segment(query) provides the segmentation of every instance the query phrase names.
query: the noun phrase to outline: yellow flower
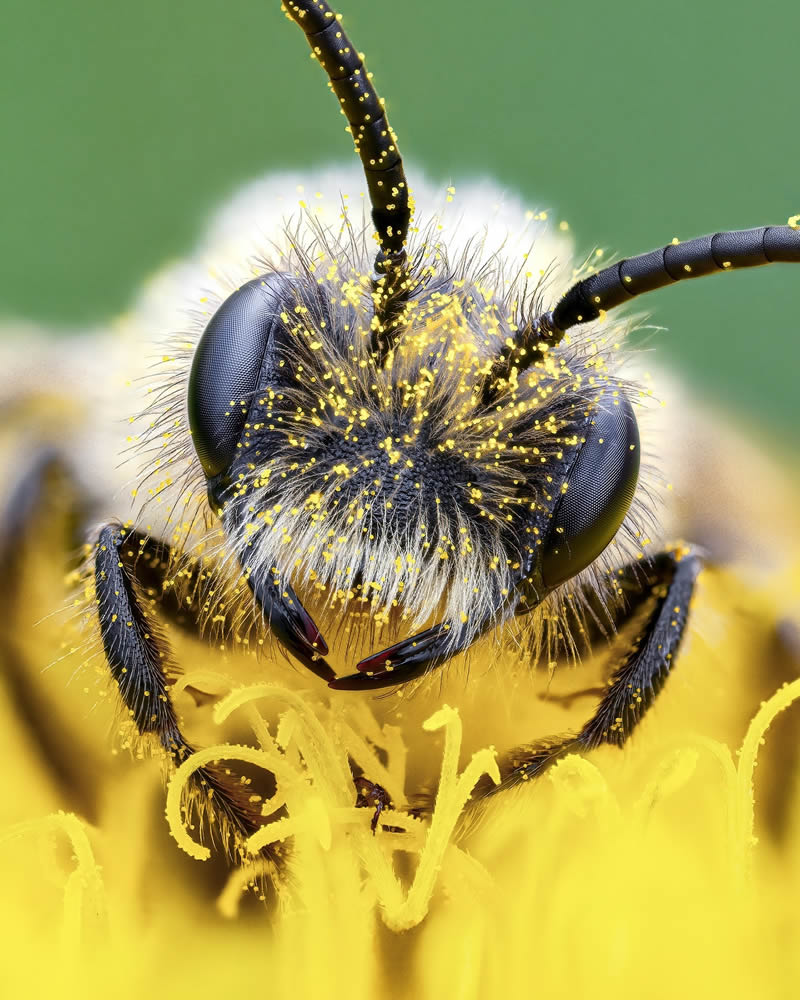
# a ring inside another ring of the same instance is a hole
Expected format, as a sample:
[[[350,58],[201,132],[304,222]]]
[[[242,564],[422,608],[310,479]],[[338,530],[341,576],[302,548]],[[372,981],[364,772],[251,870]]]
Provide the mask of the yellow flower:
[[[502,662],[486,668],[476,654],[469,677],[457,669],[415,697],[368,703],[358,695],[327,698],[283,661],[262,661],[256,674],[247,654],[207,652],[192,640],[172,636],[180,661],[192,667],[173,694],[199,740],[217,745],[184,763],[164,794],[160,761],[110,751],[115,708],[102,672],[72,674],[87,657],[62,616],[49,617],[63,586],[51,544],[58,541],[58,517],[49,516],[47,530],[29,541],[3,626],[3,686],[0,707],[0,751],[5,764],[1,809],[3,996],[239,996],[259,989],[275,997],[504,996],[786,996],[799,978],[800,788],[796,779],[796,726],[767,728],[774,714],[799,695],[797,679],[772,697],[743,736],[760,699],[797,669],[790,637],[775,629],[800,592],[800,565],[756,584],[743,572],[706,571],[693,613],[692,638],[664,694],[623,752],[607,747],[586,759],[569,756],[528,787],[490,797],[476,809],[465,802],[477,776],[494,768],[492,751],[568,726],[589,714],[592,665],[556,672],[551,682]],[[225,761],[255,782],[265,769],[277,775],[275,823],[255,838],[285,838],[291,857],[278,889],[260,874],[259,856],[229,871],[201,825],[186,827],[179,804],[184,773],[208,759]],[[440,777],[439,797],[430,824],[395,810],[381,820],[406,832],[369,831],[370,812],[355,808],[348,754],[389,789],[398,805]]]

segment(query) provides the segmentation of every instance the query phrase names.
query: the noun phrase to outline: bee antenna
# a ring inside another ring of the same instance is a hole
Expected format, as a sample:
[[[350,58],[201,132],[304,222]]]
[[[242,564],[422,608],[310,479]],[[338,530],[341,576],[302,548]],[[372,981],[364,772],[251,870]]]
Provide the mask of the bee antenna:
[[[614,264],[576,283],[563,296],[553,310],[536,317],[518,330],[513,345],[504,349],[484,383],[484,401],[491,399],[498,382],[509,377],[513,369],[524,370],[542,359],[547,349],[559,343],[568,329],[599,318],[601,314],[642,294],[685,279],[699,277],[718,272],[782,262],[800,262],[800,225],[788,225],[715,233],[684,242],[675,241],[663,247]]]
[[[341,25],[340,18],[324,0],[285,0],[281,7],[288,16],[303,29],[314,56],[328,75],[331,87],[339,101],[364,170],[371,204],[371,214],[380,246],[375,262],[373,285],[377,322],[373,324],[372,349],[381,362],[389,352],[401,325],[403,307],[408,296],[409,286],[405,246],[411,215],[408,187],[395,135],[387,119],[383,102],[374,89],[361,55],[353,45]]]

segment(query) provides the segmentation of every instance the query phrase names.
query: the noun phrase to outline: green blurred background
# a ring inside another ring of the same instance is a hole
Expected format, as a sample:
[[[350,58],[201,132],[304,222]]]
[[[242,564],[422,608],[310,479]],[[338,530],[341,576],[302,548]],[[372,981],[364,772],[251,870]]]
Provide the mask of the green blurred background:
[[[718,229],[781,223],[800,211],[800,129],[798,123],[800,8],[796,0],[757,4],[714,0],[649,3],[576,0],[572,3],[403,0],[340,0],[346,26],[359,48],[365,51],[407,159],[441,181],[486,175],[569,221],[581,251],[599,245],[624,256]],[[124,308],[144,276],[191,246],[212,207],[244,181],[271,169],[346,162],[353,152],[334,102],[298,31],[280,13],[278,0],[141,0],[135,5],[101,1],[6,0],[0,56],[5,95],[2,106],[0,311],[69,329],[100,321]],[[726,400],[792,444],[794,440],[800,323],[796,306],[800,272],[786,265],[685,284],[645,300],[655,322],[670,328],[652,341],[660,356],[685,369],[705,396]]]

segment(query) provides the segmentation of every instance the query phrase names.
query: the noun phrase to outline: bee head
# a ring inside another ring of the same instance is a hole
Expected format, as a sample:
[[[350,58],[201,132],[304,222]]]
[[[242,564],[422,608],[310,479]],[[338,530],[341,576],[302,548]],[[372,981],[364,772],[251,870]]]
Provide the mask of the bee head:
[[[188,407],[195,449],[206,476],[211,507],[221,517],[228,538],[259,600],[273,587],[291,585],[327,612],[360,611],[407,634],[436,613],[458,624],[449,637],[459,645],[523,602],[537,601],[592,563],[615,535],[632,501],[639,467],[638,430],[631,404],[615,380],[594,377],[587,393],[589,359],[581,349],[545,359],[486,401],[482,391],[488,369],[511,330],[508,307],[486,300],[470,269],[432,283],[414,282],[407,303],[402,340],[385,365],[371,346],[374,308],[367,247],[350,271],[341,264],[354,250],[332,245],[326,280],[302,271],[267,273],[241,286],[215,312],[196,347],[190,376]]]

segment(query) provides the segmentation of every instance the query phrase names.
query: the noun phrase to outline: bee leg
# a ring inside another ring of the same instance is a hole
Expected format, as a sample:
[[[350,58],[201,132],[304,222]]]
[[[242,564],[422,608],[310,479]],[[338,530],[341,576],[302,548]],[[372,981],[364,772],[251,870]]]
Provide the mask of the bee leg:
[[[559,694],[552,693],[549,690],[541,693],[538,697],[540,701],[552,703],[561,705],[568,709],[579,699],[587,697],[601,696],[605,694],[606,690],[605,686],[596,686]]]
[[[95,588],[101,636],[107,662],[127,710],[141,735],[155,737],[171,762],[177,766],[195,751],[182,733],[169,691],[170,683],[180,674],[158,621],[143,606],[135,561],[131,570],[129,562],[135,534],[114,523],[101,528],[95,554]],[[194,772],[190,794],[197,797],[198,811],[203,813],[209,801],[213,801],[213,812],[225,842],[234,849],[242,850],[242,841],[263,825],[260,809],[250,801],[250,792],[246,785],[241,785],[222,767],[209,765]],[[264,848],[265,858],[277,864],[281,859],[281,845]],[[169,552],[166,543],[153,542],[164,547],[163,555]]]
[[[37,546],[48,551],[49,563],[56,563],[61,552],[65,561],[80,548],[81,533],[88,501],[58,449],[48,445],[10,466],[23,468],[0,507],[0,680],[14,708],[15,717],[23,724],[30,741],[65,807],[73,809],[93,823],[97,815],[97,772],[79,731],[63,716],[41,676],[49,661],[37,659],[27,638],[35,634],[32,628],[43,612],[41,606],[29,607],[30,590],[25,583],[38,568],[33,558]],[[64,566],[57,566],[58,583]]]
[[[387,790],[382,786],[369,780],[364,776],[354,777],[354,783],[356,790],[356,807],[374,809],[370,825],[373,835],[375,834],[380,816],[383,810],[393,808],[393,804]],[[389,828],[391,832],[396,828]]]
[[[44,447],[27,460],[20,475],[9,492],[3,508],[0,523],[0,565],[6,578],[21,569],[20,564],[24,557],[24,545],[37,519],[48,514],[45,508],[56,505],[47,503],[48,496],[60,496],[58,512],[63,518],[67,543],[71,547],[80,545],[80,534],[88,504],[64,458],[55,447]]]
[[[622,746],[655,699],[665,683],[686,630],[689,610],[697,578],[703,565],[703,559],[697,551],[684,549],[659,554],[646,569],[647,581],[645,585],[654,600],[654,607],[623,661],[610,679],[608,690],[594,716],[582,729],[579,738],[586,749],[590,751],[604,742]]]
[[[209,629],[202,591],[186,594],[184,588],[178,590],[172,585],[175,567],[170,544],[131,528],[125,535],[125,545],[120,550],[121,558],[130,573],[134,575],[141,592],[157,602],[160,616],[187,634],[211,644],[218,633],[228,634],[240,628],[240,624],[227,618],[217,621],[214,630]],[[271,630],[282,644],[305,666],[326,681],[336,676],[321,654],[327,653],[327,647],[289,585],[283,585],[284,602],[280,601],[281,595],[264,595],[256,588],[254,594]],[[258,623],[252,623],[245,636],[253,643],[259,638]],[[207,581],[212,572],[206,563],[201,570]]]
[[[217,631],[208,629],[202,594],[185,592],[187,588],[176,588],[173,584],[178,568],[170,544],[155,536],[141,532],[134,528],[122,528],[117,550],[127,576],[135,582],[135,587],[141,601],[149,605],[157,605],[158,617],[187,636],[212,645],[216,640]],[[234,631],[235,626],[233,622],[226,618],[218,623],[224,634]],[[210,582],[211,570],[204,563],[201,570],[205,578]]]
[[[647,564],[635,563],[621,571],[625,580],[638,580],[648,609],[637,635],[610,679],[595,713],[578,733],[552,737],[513,749],[499,761],[502,783],[497,789],[488,783],[477,791],[486,794],[536,777],[558,760],[570,753],[584,754],[605,743],[621,747],[654,701],[668,677],[686,629],[689,607],[703,560],[696,550],[684,549],[660,553]],[[623,626],[632,612],[627,608],[616,626]],[[636,610],[643,602],[635,601]]]

